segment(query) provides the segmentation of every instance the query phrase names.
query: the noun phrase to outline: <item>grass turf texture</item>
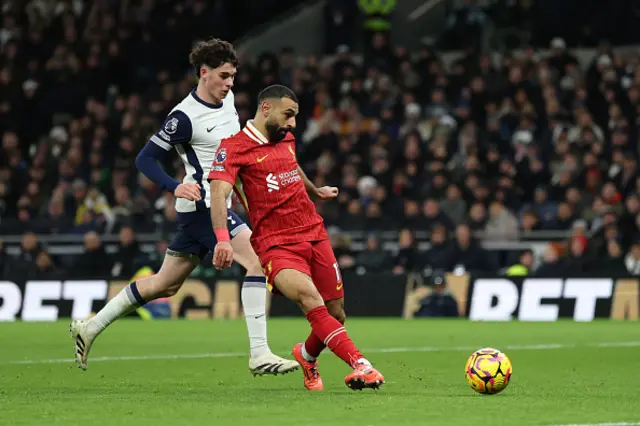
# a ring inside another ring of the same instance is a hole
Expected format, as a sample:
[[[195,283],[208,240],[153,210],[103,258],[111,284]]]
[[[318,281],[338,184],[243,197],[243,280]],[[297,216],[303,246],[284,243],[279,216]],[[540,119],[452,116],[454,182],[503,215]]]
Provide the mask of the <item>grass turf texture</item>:
[[[347,328],[355,341],[386,377],[387,383],[380,391],[351,392],[342,382],[350,369],[328,351],[320,357],[320,369],[325,385],[324,392],[311,393],[303,389],[301,371],[284,376],[252,377],[248,372],[246,351],[248,346],[244,321],[156,321],[122,320],[115,324],[96,341],[89,360],[89,371],[81,372],[72,361],[72,342],[68,335],[68,323],[0,323],[0,425],[105,425],[150,424],[158,426],[195,425],[323,425],[362,426],[373,425],[539,425],[639,421],[640,333],[635,322],[473,323],[469,321],[350,319]],[[504,350],[514,364],[514,375],[507,389],[495,397],[477,394],[470,389],[464,379],[464,364],[473,350],[488,346]],[[271,319],[269,325],[271,347],[280,354],[288,353],[292,344],[305,338],[309,328],[303,319]],[[44,363],[30,363],[34,360],[51,360]]]

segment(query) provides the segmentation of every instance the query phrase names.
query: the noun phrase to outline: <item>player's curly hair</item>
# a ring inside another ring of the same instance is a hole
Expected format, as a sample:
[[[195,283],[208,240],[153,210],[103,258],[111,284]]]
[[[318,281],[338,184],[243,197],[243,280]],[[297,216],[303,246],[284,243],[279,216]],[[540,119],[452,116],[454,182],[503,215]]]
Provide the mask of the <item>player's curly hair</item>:
[[[200,69],[202,65],[206,65],[212,68],[217,68],[225,63],[229,63],[237,68],[238,62],[238,56],[231,43],[217,38],[212,38],[208,40],[197,42],[193,47],[189,56],[189,60],[194,70],[196,76],[200,78]]]

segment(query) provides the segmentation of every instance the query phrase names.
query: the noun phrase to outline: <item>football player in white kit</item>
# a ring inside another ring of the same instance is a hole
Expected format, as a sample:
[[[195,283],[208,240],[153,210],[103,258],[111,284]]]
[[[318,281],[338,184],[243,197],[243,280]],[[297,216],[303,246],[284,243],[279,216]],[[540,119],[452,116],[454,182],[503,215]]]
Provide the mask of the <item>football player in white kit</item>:
[[[216,246],[216,241],[210,218],[210,186],[206,180],[221,139],[234,135],[241,130],[232,92],[238,59],[232,44],[218,39],[212,39],[195,45],[190,55],[190,61],[199,79],[197,87],[170,112],[161,130],[151,137],[136,159],[137,168],[151,180],[176,196],[176,209],[178,213],[178,231],[167,251],[162,267],[155,275],[133,282],[112,299],[91,319],[71,322],[71,336],[75,339],[75,358],[79,368],[86,370],[89,352],[96,337],[116,319],[157,298],[174,296],[203,257]],[[250,244],[251,229],[233,212],[228,209],[228,227],[234,251],[234,259],[247,270],[241,294],[250,342],[249,368],[254,375],[287,373],[300,367],[297,362],[279,357],[271,352],[267,342],[266,311],[266,280],[257,257]],[[164,172],[158,162],[167,156],[174,147],[184,164],[187,172],[181,184]],[[227,208],[231,205],[229,198]]]

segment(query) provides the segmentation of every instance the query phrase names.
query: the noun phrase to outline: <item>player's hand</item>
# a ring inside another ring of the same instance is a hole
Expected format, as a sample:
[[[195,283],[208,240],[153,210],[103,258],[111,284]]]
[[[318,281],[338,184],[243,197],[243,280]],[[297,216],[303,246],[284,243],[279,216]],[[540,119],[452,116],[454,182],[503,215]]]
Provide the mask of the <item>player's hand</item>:
[[[200,189],[201,189],[199,185],[194,183],[182,183],[177,186],[174,192],[175,197],[186,199],[190,201],[197,201],[201,200],[201,194]]]
[[[222,269],[227,268],[231,266],[233,261],[233,249],[231,243],[227,241],[217,243],[214,249],[213,259],[213,265],[218,269]]]
[[[339,194],[339,190],[337,187],[325,186],[317,189],[317,193],[316,194],[319,200],[320,199],[329,199],[336,198]]]

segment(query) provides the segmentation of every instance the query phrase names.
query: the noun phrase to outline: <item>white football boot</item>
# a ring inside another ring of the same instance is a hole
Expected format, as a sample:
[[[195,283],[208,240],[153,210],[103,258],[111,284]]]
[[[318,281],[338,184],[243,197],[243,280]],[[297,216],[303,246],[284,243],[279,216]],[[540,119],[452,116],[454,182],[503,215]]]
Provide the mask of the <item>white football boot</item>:
[[[297,370],[300,366],[296,361],[283,358],[270,352],[268,353],[256,358],[250,358],[249,365],[250,372],[255,376],[269,374],[273,375],[284,374]]]
[[[74,320],[70,325],[70,333],[73,340],[74,338],[74,355],[78,368],[86,371],[88,367],[88,355],[94,340],[96,336],[91,336],[87,330],[87,320]]]

